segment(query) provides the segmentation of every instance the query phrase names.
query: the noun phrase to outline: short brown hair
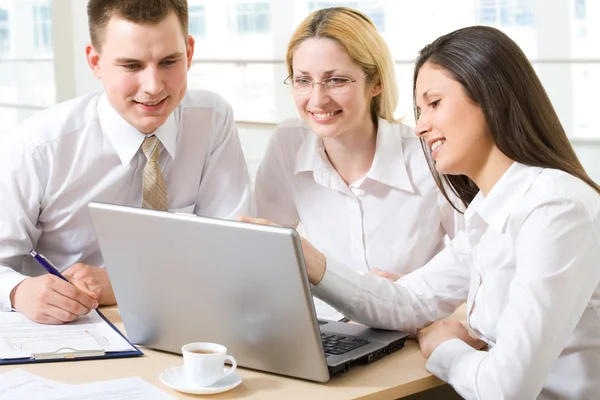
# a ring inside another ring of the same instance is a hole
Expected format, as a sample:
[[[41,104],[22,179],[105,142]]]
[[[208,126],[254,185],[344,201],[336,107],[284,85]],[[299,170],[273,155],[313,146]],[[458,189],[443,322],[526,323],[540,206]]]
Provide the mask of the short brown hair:
[[[188,5],[187,0],[89,0],[87,7],[89,26],[89,31],[92,44],[95,48],[99,50],[102,42],[102,35],[104,30],[110,19],[115,15],[132,22],[139,24],[152,25],[157,24],[164,20],[171,12],[175,13],[180,23],[184,36],[188,35]]]

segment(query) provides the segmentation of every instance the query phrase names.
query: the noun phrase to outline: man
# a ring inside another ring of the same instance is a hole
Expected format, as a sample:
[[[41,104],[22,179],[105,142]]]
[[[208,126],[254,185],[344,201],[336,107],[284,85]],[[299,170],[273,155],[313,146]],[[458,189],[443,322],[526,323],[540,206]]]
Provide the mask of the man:
[[[86,206],[90,200],[223,218],[233,218],[249,212],[250,185],[248,173],[230,107],[222,98],[211,92],[187,89],[187,72],[191,65],[195,40],[187,34],[188,21],[187,0],[89,0],[88,11],[91,44],[86,47],[87,60],[94,75],[102,81],[104,89],[58,105],[40,113],[20,126],[0,149],[0,311],[15,309],[36,322],[58,324],[71,321],[99,305],[116,303]],[[32,248],[43,254],[57,266],[72,284],[47,273],[27,254]]]

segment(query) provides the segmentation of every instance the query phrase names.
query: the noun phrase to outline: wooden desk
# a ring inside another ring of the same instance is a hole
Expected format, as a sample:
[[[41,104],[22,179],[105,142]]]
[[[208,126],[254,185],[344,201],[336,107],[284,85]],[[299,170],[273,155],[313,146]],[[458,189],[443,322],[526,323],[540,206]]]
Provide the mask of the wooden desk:
[[[430,374],[424,367],[426,360],[421,354],[417,343],[413,340],[407,340],[404,348],[397,352],[369,365],[353,367],[348,373],[333,377],[327,384],[319,384],[240,368],[239,371],[243,378],[242,384],[233,390],[217,395],[200,396],[184,394],[171,389],[159,381],[159,375],[164,369],[184,364],[181,356],[142,348],[144,357],[85,361],[30,364],[0,367],[0,373],[19,368],[46,378],[70,384],[138,376],[177,398],[186,399],[278,399],[362,399],[377,400],[402,398],[443,384],[440,380]],[[124,331],[122,322],[116,307],[102,308],[103,313],[120,329]]]

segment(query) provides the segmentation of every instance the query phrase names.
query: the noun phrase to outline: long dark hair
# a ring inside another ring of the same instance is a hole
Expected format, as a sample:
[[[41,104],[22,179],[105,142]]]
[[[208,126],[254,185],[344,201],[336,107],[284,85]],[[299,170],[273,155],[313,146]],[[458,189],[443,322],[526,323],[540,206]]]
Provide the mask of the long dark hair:
[[[440,37],[420,51],[414,68],[413,93],[414,110],[416,121],[420,117],[416,107],[416,80],[421,67],[427,62],[441,68],[462,85],[467,96],[476,104],[480,106],[494,141],[499,150],[510,159],[526,165],[561,170],[579,178],[600,193],[600,187],[587,175],[573,149],[545,90],[528,59],[515,42],[499,30],[490,27],[474,26],[461,29]],[[479,190],[473,181],[464,175],[440,175],[437,171],[429,150],[422,139],[422,145],[431,171],[438,186],[446,198],[451,203],[445,188],[449,187],[467,207]]]

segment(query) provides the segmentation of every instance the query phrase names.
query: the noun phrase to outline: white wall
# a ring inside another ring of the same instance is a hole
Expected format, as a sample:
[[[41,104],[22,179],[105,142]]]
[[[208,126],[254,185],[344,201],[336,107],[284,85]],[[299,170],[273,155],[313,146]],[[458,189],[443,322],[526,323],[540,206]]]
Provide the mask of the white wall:
[[[61,102],[79,96],[101,87],[100,83],[92,74],[87,64],[85,53],[85,47],[89,42],[89,36],[86,7],[88,2],[80,0],[53,0],[52,28],[54,55],[54,64],[56,88],[56,101]]]
[[[572,142],[574,148],[582,164],[586,171],[594,181],[600,184],[600,141],[587,140],[589,141],[573,139]]]

